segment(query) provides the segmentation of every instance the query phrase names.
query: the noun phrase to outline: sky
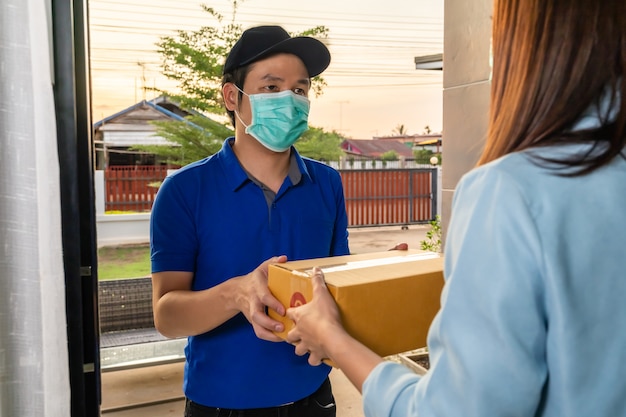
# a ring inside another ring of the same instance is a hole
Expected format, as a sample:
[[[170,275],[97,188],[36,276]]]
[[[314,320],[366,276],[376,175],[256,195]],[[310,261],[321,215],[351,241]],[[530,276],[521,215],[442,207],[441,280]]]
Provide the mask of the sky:
[[[331,64],[322,75],[327,84],[320,97],[311,97],[309,125],[335,131],[352,139],[367,139],[395,134],[401,126],[408,135],[425,133],[427,125],[431,132],[442,132],[442,71],[415,70],[414,57],[443,52],[443,0],[387,0],[380,2],[361,0],[239,0],[236,21],[245,28],[265,24],[279,24],[291,33],[322,25],[330,29],[326,43],[331,53]],[[223,14],[226,20],[232,19],[232,1],[226,0],[89,0],[91,78],[93,121],[98,121],[142,100],[155,98],[156,93],[145,91],[144,86],[173,91],[177,86],[161,74],[161,59],[154,46],[162,36],[174,35],[177,30],[191,31],[214,23],[214,19],[199,6],[205,4]]]

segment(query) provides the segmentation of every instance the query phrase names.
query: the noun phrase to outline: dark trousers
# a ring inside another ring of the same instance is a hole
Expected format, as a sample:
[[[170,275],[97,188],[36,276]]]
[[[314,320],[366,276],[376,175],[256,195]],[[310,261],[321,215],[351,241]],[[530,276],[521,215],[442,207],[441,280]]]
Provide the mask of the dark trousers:
[[[187,398],[184,417],[336,417],[336,407],[328,377],[316,392],[305,398],[297,401],[293,403],[281,406],[268,408],[244,409],[239,410],[209,407],[197,404]]]

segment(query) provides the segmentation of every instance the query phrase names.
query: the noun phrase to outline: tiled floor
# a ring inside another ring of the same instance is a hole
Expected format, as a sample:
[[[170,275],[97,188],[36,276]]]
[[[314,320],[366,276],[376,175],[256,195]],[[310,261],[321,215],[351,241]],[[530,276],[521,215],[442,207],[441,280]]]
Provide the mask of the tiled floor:
[[[103,416],[118,417],[175,415],[182,416],[183,407],[182,395],[183,362],[175,363],[105,372],[102,373],[102,400],[101,411]]]
[[[169,364],[107,372],[102,373],[102,417],[146,417],[175,416],[182,417],[184,408],[181,391],[183,372],[183,362]],[[363,417],[361,402],[361,395],[340,370],[334,369],[331,373],[331,381],[338,406],[337,417]]]

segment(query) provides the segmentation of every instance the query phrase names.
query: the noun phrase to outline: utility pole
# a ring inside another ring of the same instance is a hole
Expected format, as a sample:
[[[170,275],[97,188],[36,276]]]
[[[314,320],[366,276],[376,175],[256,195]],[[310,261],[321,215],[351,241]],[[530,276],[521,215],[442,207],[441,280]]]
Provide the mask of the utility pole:
[[[146,98],[146,89],[147,91],[145,72],[145,63],[143,62],[137,62],[137,65],[141,67],[142,69],[142,100],[145,100]]]
[[[340,124],[339,132],[343,133],[343,105],[345,104],[349,104],[350,102],[346,100],[341,100],[343,101],[337,101],[337,102],[339,105],[339,126]]]

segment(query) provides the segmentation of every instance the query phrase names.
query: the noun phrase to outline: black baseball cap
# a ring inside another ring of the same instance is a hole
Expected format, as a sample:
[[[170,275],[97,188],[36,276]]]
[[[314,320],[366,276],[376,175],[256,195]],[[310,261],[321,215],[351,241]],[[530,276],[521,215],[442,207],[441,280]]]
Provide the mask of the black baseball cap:
[[[292,38],[281,26],[260,26],[246,29],[240,38],[234,45],[225,61],[223,73],[228,73],[238,68],[277,53],[288,53],[296,55],[301,59],[308,71],[310,77],[317,76],[327,68],[330,63],[330,53],[325,45],[315,38],[302,36]]]

